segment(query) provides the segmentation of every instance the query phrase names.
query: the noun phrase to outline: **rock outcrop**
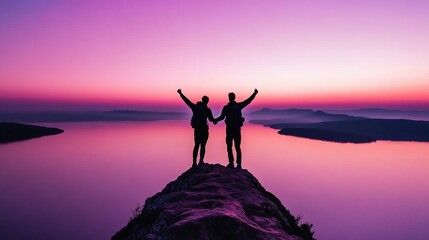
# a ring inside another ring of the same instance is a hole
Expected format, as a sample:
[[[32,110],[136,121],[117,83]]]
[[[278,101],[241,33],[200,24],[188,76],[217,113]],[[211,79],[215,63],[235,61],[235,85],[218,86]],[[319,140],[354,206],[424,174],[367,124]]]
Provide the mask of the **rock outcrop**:
[[[289,212],[274,195],[266,191],[254,176],[246,170],[232,169],[226,168],[220,165],[206,165],[195,167],[185,172],[174,181],[169,183],[161,192],[147,199],[144,206],[136,217],[130,220],[127,226],[113,236],[113,240],[123,239],[134,240],[142,239],[161,240],[238,240],[244,239],[255,240],[269,239],[273,240],[296,239],[312,239],[311,224],[300,224],[298,219],[293,216]]]

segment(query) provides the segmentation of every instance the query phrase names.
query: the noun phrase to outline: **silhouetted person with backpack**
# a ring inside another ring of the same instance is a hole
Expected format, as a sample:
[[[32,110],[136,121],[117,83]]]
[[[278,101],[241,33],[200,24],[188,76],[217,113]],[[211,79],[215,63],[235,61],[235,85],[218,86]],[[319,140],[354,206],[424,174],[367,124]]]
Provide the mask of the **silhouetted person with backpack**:
[[[200,147],[200,156],[199,165],[204,164],[205,148],[209,136],[207,119],[208,119],[215,124],[218,122],[213,118],[212,112],[207,105],[210,99],[206,96],[202,96],[202,101],[196,103],[196,104],[192,103],[189,99],[185,97],[180,88],[177,91],[185,103],[192,109],[193,115],[191,121],[191,125],[194,130],[194,137],[193,160],[193,167],[197,165],[196,160],[197,160],[198,150]]]
[[[236,97],[234,93],[232,92],[228,94],[229,100],[229,104],[225,105],[220,116],[215,120],[216,122],[225,119],[226,129],[226,140],[227,148],[229,163],[226,167],[234,168],[234,159],[232,147],[233,143],[236,150],[237,168],[241,169],[241,156],[242,158],[241,149],[241,128],[243,125],[245,119],[242,116],[241,110],[249,104],[254,99],[258,92],[256,88],[253,94],[249,98],[242,102],[237,103],[235,100]]]

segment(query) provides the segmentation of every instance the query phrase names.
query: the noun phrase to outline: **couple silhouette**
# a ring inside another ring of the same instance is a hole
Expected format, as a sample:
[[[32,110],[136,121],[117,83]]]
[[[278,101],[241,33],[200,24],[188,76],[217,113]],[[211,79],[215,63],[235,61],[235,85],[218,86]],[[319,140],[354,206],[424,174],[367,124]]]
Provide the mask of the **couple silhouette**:
[[[217,118],[214,118],[211,110],[208,106],[209,99],[207,96],[203,96],[201,100],[195,104],[192,102],[183,94],[181,88],[176,91],[192,111],[193,115],[191,121],[191,125],[194,130],[193,166],[193,167],[197,165],[198,150],[200,149],[200,154],[199,165],[204,164],[205,148],[209,134],[208,120],[214,123],[214,124],[225,119],[226,129],[226,141],[229,164],[226,166],[229,168],[234,168],[233,144],[235,148],[237,164],[236,168],[241,169],[242,167],[241,162],[242,158],[241,149],[241,127],[243,126],[244,120],[241,110],[249,104],[250,104],[257,94],[259,90],[255,89],[253,93],[249,98],[242,102],[236,102],[235,98],[236,98],[235,94],[232,92],[228,94],[229,103],[223,107],[221,115]]]

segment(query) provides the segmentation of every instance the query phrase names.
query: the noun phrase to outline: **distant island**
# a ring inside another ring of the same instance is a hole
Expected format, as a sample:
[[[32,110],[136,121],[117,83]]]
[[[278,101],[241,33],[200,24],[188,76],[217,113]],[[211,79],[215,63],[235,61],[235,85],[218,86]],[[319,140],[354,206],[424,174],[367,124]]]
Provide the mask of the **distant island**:
[[[0,122],[0,143],[8,143],[12,142],[25,140],[45,136],[59,134],[63,132],[63,130],[56,128],[52,128],[32,125],[16,123],[6,122]]]
[[[403,141],[408,141],[429,142],[429,121],[420,121],[404,119],[375,119],[364,117],[350,116],[343,114],[334,114],[321,111],[292,109],[280,110],[263,109],[263,110],[251,113],[250,116],[257,118],[250,121],[250,122],[270,127],[276,129],[280,129],[279,134],[333,142],[348,143],[365,143],[374,142],[378,140]],[[386,110],[372,110],[371,113],[377,112],[381,114],[384,112],[393,112]],[[405,112],[401,112],[403,117],[405,116]]]
[[[232,239],[273,240],[314,240],[310,224],[301,224],[299,218],[295,218],[281,203],[279,199],[264,189],[255,177],[248,170],[229,169],[218,164],[214,165],[207,164],[202,166],[194,167],[185,172],[174,181],[170,182],[162,191],[147,199],[143,208],[138,210],[126,226],[112,237],[112,240],[163,239],[174,240],[197,239],[224,240]]]

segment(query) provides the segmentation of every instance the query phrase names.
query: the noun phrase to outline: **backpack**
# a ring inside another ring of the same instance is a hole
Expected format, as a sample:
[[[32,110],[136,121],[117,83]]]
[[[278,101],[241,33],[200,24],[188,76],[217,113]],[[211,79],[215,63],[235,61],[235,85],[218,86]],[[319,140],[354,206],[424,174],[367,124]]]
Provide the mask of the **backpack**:
[[[207,108],[202,102],[198,102],[193,110],[193,115],[191,119],[191,124],[192,128],[198,128],[207,127]]]
[[[228,108],[227,117],[225,120],[225,122],[228,126],[233,127],[242,127],[245,120],[246,119],[242,117],[241,108],[239,104],[235,103],[228,103]]]

